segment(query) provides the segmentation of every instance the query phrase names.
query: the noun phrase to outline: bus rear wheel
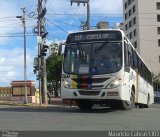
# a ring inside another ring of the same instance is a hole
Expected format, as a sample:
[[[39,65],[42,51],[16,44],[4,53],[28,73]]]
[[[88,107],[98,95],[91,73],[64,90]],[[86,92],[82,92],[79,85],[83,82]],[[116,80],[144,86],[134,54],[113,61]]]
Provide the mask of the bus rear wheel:
[[[143,106],[146,108],[149,108],[150,96],[148,94],[147,100],[147,104]]]
[[[127,110],[129,110],[135,107],[135,95],[133,91],[131,93],[130,101],[124,101],[123,99],[122,104],[122,109]]]
[[[78,104],[78,107],[82,110],[91,110],[93,105],[91,102],[87,101],[78,101],[77,106]]]

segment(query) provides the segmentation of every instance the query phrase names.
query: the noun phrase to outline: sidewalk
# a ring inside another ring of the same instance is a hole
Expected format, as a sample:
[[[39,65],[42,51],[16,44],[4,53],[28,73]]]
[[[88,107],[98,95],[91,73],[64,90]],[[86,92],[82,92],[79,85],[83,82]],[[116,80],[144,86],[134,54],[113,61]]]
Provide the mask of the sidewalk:
[[[5,100],[1,101],[0,99],[0,105],[6,105],[21,106],[31,106],[35,107],[40,105],[41,104],[32,103],[24,104],[24,102],[22,101],[6,101],[8,100],[4,101]],[[61,98],[51,98],[50,103],[49,101],[47,106],[43,104],[41,106],[45,106],[45,107],[52,106],[62,106],[66,104],[62,103],[62,102]]]

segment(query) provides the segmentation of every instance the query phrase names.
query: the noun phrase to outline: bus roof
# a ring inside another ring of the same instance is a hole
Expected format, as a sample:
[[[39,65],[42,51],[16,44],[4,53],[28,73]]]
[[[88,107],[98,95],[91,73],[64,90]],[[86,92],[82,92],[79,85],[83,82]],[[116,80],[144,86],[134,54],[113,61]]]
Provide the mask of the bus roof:
[[[102,31],[119,31],[123,33],[124,32],[120,29],[95,29],[93,30],[85,30],[73,32],[71,32],[67,35],[74,34],[84,32],[89,32]]]

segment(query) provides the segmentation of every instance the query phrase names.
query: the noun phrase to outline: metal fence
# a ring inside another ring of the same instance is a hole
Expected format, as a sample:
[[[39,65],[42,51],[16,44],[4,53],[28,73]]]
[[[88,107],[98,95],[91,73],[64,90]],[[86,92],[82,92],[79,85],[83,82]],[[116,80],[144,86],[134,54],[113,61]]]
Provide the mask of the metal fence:
[[[8,100],[9,101],[12,95],[12,91],[11,88],[5,87],[1,88],[0,89],[0,101]]]

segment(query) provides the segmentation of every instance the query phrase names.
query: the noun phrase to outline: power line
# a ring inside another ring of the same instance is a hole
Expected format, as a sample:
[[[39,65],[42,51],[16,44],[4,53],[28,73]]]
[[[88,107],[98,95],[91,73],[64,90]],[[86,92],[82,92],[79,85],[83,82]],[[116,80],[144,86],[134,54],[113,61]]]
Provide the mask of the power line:
[[[47,19],[45,20],[47,21],[55,26],[67,34],[69,33],[54,23]]]
[[[1,17],[0,20],[2,19],[15,18],[17,17],[15,16],[9,16],[7,17]]]
[[[51,32],[56,32],[54,31],[49,31],[49,34],[53,35],[55,37],[62,38],[62,37]]]
[[[0,37],[25,37],[22,35],[17,36],[15,35],[0,35]],[[25,35],[28,36],[37,36],[35,35]]]
[[[63,40],[62,39],[58,38],[52,34],[48,34],[47,38],[49,39],[49,37],[52,38],[59,40]]]
[[[21,28],[23,27],[19,26],[15,27],[17,26],[11,27],[0,26],[0,29],[4,29],[17,28]],[[33,28],[35,26],[27,26],[27,28]]]
[[[49,30],[49,35],[50,33],[57,37],[62,38],[63,37],[62,34],[56,31],[56,32],[55,31],[52,27],[49,26],[47,22],[46,23],[48,32]],[[52,32],[56,33],[56,35],[55,33],[54,35]],[[60,35],[57,35],[58,34]]]
[[[75,16],[75,14],[71,13],[50,13],[46,14],[46,16]],[[123,17],[123,14],[91,14],[91,16],[112,16]],[[84,16],[84,14],[80,14],[78,15]]]
[[[9,26],[18,25],[22,25],[19,23],[11,23],[13,24],[8,24],[0,26],[0,27]]]
[[[74,14],[74,16],[76,16],[81,23],[82,20],[79,16],[79,15],[75,13],[75,11],[71,8]]]
[[[21,34],[25,34],[21,32],[16,32],[18,33],[0,33],[0,35],[3,34],[16,34],[14,35]],[[34,34],[29,32],[28,32],[27,34]]]
[[[58,21],[57,20],[53,20],[51,21],[56,22],[62,24],[69,25],[67,26],[79,27],[78,25],[74,25],[70,23]]]

